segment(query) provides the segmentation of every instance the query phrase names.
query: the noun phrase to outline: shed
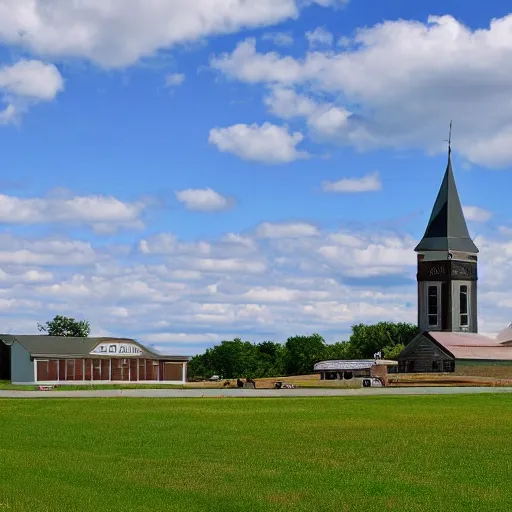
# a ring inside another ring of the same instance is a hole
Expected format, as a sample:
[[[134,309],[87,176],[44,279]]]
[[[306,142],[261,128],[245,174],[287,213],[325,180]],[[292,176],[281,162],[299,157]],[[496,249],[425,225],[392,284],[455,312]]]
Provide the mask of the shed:
[[[387,381],[387,366],[398,366],[397,361],[377,359],[370,359],[368,360],[331,360],[319,362],[314,365],[314,369],[315,373],[320,373],[321,380],[344,380],[361,379],[367,377],[377,377],[382,379],[386,385]]]

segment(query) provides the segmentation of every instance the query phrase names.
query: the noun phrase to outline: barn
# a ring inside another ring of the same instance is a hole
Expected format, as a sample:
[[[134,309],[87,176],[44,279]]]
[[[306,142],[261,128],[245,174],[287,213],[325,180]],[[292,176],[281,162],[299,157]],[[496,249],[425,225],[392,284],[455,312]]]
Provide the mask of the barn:
[[[101,384],[136,382],[143,384],[167,383],[172,384],[182,384],[186,382],[188,357],[165,355],[132,339],[99,337],[95,338],[61,337],[42,335],[0,335],[0,380],[9,380],[16,384],[42,384],[47,385],[64,384],[82,384],[90,382]]]
[[[399,373],[448,372],[454,372],[457,367],[466,367],[470,365],[474,368],[500,366],[504,375],[512,375],[512,339],[510,335],[511,328],[507,327],[496,338],[475,333],[447,332],[424,332],[415,337],[398,356],[399,366]]]

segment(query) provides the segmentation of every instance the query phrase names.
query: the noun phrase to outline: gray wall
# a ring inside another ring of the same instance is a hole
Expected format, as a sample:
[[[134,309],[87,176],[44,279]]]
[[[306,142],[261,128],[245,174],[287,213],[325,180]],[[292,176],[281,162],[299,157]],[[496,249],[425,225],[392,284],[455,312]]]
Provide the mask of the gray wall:
[[[410,361],[414,363],[414,367],[413,372],[433,372],[432,362],[435,361],[439,364],[442,372],[443,366],[443,361],[448,360],[453,360],[453,357],[449,355],[429,339],[422,334],[419,334],[414,338],[398,356],[397,359],[399,362],[406,361]]]
[[[11,381],[14,383],[34,383],[34,363],[30,358],[30,354],[19,342],[15,342],[11,348]]]

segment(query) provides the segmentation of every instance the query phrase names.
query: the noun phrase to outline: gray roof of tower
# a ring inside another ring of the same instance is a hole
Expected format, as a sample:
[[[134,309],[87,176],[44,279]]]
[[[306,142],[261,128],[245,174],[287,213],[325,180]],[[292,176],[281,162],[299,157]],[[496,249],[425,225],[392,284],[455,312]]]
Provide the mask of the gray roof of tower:
[[[451,250],[472,253],[478,253],[478,249],[470,237],[457,190],[453,173],[451,161],[451,152],[449,149],[447,168],[430,217],[424,236],[415,249],[416,252],[423,251],[440,251]]]

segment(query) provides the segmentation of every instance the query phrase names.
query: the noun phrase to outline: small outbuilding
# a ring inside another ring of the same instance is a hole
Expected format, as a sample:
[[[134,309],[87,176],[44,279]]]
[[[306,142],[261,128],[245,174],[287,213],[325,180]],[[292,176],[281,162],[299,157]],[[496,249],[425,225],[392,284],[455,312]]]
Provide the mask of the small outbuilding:
[[[0,380],[9,380],[16,384],[38,384],[43,385],[96,383],[102,384],[136,382],[143,384],[167,383],[172,384],[182,384],[186,382],[188,356],[165,355],[132,339],[103,337],[97,338],[59,337],[43,335],[0,335]]]
[[[314,365],[314,369],[315,373],[319,373],[321,380],[335,380],[350,381],[357,380],[361,381],[365,378],[377,378],[381,380],[383,385],[387,385],[387,368],[390,366],[397,366],[397,362],[391,360],[372,359],[368,360],[332,360],[319,362]]]

